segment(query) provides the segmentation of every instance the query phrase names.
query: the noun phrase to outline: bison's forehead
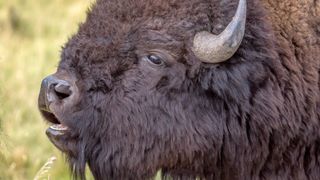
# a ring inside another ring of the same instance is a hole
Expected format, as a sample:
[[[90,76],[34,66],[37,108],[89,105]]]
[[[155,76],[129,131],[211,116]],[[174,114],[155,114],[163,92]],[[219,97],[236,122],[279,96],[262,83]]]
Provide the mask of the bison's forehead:
[[[217,32],[222,23],[218,21],[221,19],[221,5],[220,1],[216,0],[207,1],[203,0],[97,0],[97,2],[92,8],[88,14],[86,21],[80,27],[78,33],[73,36],[66,45],[63,51],[60,66],[68,69],[72,67],[84,68],[89,69],[89,64],[93,62],[102,62],[108,64],[102,66],[106,69],[117,69],[119,64],[128,67],[134,63],[134,56],[136,56],[136,50],[161,49],[167,50],[178,56],[181,55],[182,50],[181,48],[191,44],[195,33],[203,30]],[[229,17],[234,14],[233,10],[225,15]],[[224,22],[228,22],[230,18],[224,18]],[[238,5],[235,2],[234,6]],[[78,71],[85,71],[81,69]]]
[[[161,1],[149,0],[145,1],[139,0],[132,1],[122,0],[117,1],[113,0],[99,0],[88,14],[86,21],[80,27],[78,33],[73,36],[66,45],[62,54],[62,66],[64,63],[68,67],[76,66],[75,63],[85,65],[80,61],[99,61],[109,59],[110,62],[113,58],[120,62],[125,57],[130,57],[134,50],[144,48],[155,48],[178,49],[182,42],[191,39],[192,35],[197,29],[195,28],[198,23],[206,24],[206,21],[209,21],[208,16],[198,14],[198,16],[191,15],[194,7],[199,8],[204,8],[203,13],[207,7],[199,1],[171,1],[165,0]]]

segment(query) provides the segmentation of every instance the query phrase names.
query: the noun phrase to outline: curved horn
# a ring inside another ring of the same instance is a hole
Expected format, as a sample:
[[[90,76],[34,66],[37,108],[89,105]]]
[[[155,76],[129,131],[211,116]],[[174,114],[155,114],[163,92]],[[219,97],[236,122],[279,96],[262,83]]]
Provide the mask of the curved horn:
[[[240,0],[236,13],[232,20],[221,34],[215,35],[206,31],[199,32],[195,35],[193,43],[193,47],[192,49],[194,53],[201,61],[209,63],[217,63],[225,61],[232,57],[239,47],[244,36],[246,17],[246,0]]]

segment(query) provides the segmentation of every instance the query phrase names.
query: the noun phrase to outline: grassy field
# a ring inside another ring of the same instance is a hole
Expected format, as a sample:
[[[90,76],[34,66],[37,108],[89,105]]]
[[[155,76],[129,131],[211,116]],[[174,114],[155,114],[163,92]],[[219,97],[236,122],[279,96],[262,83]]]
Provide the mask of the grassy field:
[[[49,142],[44,132],[47,126],[43,121],[37,109],[37,97],[41,80],[45,76],[54,72],[59,60],[59,54],[61,47],[67,40],[70,35],[76,31],[78,22],[84,21],[86,10],[94,0],[0,0],[0,123],[0,180],[25,180],[33,179],[38,171],[50,157],[55,156],[57,159],[49,171],[51,179],[70,179],[68,169],[60,152],[55,149]]]

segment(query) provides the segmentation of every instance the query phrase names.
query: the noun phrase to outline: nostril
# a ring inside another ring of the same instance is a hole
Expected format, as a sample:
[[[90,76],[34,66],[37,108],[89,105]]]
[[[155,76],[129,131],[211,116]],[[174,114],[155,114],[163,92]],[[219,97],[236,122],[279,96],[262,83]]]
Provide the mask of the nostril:
[[[68,100],[72,94],[74,94],[73,90],[75,87],[71,85],[68,81],[60,79],[52,75],[50,75],[43,79],[41,86],[38,99],[38,103],[39,109],[43,110],[48,111],[50,104],[59,101],[64,100]]]
[[[58,82],[58,83],[54,85],[54,89],[55,93],[60,100],[64,99],[70,96],[72,93],[70,85],[65,81],[62,81]]]

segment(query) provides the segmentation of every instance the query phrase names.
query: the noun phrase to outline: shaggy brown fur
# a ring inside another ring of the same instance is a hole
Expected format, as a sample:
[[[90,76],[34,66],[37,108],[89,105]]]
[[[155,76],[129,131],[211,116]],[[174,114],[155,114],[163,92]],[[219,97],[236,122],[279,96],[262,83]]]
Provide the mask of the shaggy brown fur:
[[[193,179],[197,177],[204,179],[231,180],[266,179],[320,179],[320,59],[320,2],[316,0],[248,0],[248,10],[245,37],[237,53],[228,61],[218,64],[202,64],[194,55],[191,50],[194,35],[203,29],[217,34],[222,31],[234,15],[238,0],[98,0],[89,13],[86,22],[80,26],[78,33],[72,37],[63,49],[61,60],[56,76],[69,80],[74,77],[80,98],[62,108],[53,105],[55,116],[72,130],[70,138],[65,139],[66,146],[70,146],[67,152],[74,173],[83,178],[85,163],[88,163],[92,172],[96,179],[150,179],[161,168],[164,178],[171,177],[175,179]],[[165,63],[161,66],[156,66],[144,58],[149,54],[156,54],[162,57]]]

